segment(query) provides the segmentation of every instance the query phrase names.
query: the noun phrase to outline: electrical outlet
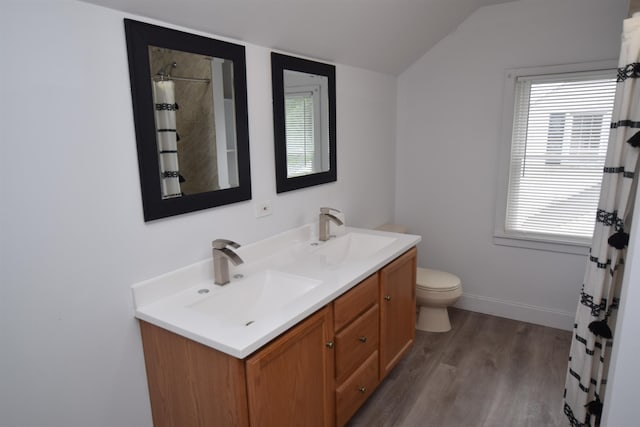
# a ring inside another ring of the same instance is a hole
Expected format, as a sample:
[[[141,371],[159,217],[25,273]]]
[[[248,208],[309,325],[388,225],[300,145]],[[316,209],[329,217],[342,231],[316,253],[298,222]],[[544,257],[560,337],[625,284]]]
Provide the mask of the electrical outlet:
[[[271,202],[270,200],[266,200],[255,204],[255,214],[256,218],[267,216],[272,214],[272,209]]]

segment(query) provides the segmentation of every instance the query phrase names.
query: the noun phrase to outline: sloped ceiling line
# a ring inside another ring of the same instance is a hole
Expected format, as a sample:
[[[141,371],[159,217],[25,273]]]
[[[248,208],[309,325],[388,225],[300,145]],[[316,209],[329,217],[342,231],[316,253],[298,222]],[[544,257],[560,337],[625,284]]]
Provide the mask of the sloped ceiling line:
[[[81,0],[86,2],[134,14],[201,31],[287,52],[393,75],[398,75],[412,64],[480,7],[507,2],[512,0],[252,0]]]

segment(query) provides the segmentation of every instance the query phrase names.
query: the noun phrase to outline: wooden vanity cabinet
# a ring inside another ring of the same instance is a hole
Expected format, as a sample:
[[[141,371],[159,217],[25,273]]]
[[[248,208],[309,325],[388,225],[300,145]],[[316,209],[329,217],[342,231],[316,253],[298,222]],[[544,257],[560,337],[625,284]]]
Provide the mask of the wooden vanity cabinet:
[[[385,377],[409,349],[415,338],[416,297],[415,293],[416,287],[416,249],[412,248],[380,270],[380,295],[381,305],[380,310],[381,314],[380,327],[380,375],[381,379]]]
[[[231,426],[245,427],[250,426],[292,426],[329,427],[335,424],[334,407],[334,363],[332,306],[328,305],[295,326],[244,360],[238,359],[143,321],[140,322],[154,426],[192,427]]]
[[[278,426],[291,426],[328,427],[334,425],[334,378],[333,323],[331,306],[327,306],[264,347],[246,360],[246,375],[250,425],[267,427]]]
[[[241,360],[141,320],[140,324],[154,426],[199,427],[219,426],[256,427],[316,426],[323,427],[344,425],[365,401],[413,343],[415,335],[415,297],[416,251],[412,248],[338,298],[246,358]]]

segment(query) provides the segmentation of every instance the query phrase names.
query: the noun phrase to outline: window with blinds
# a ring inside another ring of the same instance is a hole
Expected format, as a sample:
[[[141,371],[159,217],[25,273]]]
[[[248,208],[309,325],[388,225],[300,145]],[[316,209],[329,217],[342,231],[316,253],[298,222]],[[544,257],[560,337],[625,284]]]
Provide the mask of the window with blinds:
[[[506,208],[504,219],[504,234],[547,241],[574,244],[588,244],[592,238],[605,159],[616,85],[615,70],[515,77],[515,98]]]
[[[313,92],[299,92],[297,93],[287,93],[285,97],[285,118],[286,140],[287,164],[287,173],[288,177],[293,177],[307,174],[313,172],[315,152],[314,129],[314,105]]]

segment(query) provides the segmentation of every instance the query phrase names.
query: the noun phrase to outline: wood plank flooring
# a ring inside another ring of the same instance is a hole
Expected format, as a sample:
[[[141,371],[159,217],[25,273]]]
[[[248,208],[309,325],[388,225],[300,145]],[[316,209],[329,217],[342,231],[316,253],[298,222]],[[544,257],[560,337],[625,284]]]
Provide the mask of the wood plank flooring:
[[[445,333],[430,333],[417,331],[414,346],[349,423],[348,427],[421,427],[517,427],[524,426],[539,427],[568,426],[567,421],[562,411],[562,397],[571,337],[570,332],[457,309],[450,309],[450,316],[453,327],[452,331]]]

